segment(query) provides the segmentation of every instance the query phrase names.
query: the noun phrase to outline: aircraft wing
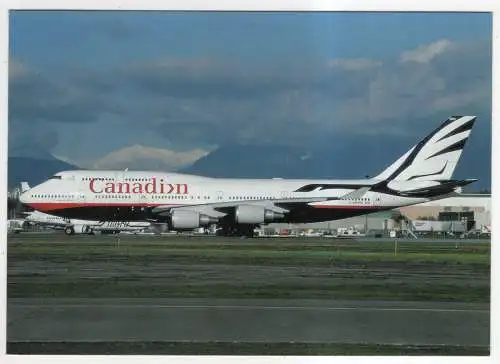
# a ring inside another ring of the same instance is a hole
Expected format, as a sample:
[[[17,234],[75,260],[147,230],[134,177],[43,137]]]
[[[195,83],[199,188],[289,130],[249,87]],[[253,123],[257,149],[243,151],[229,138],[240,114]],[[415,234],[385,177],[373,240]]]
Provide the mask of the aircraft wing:
[[[286,213],[295,207],[314,202],[321,202],[329,199],[325,197],[323,198],[296,198],[265,200],[244,200],[221,202],[207,203],[196,205],[166,205],[158,206],[152,209],[152,212],[161,216],[168,216],[173,210],[186,210],[193,211],[217,218],[223,217],[231,212],[231,210],[239,205],[250,205],[261,206],[267,209],[280,213]],[[340,197],[340,200],[361,198],[363,196],[370,190],[371,186],[364,186]]]
[[[196,205],[164,205],[153,208],[152,213],[165,216],[169,214],[174,210],[186,210],[199,212],[214,217],[222,217],[229,213],[231,209],[239,205],[255,205],[264,207],[277,212],[286,213],[295,206],[315,202],[319,202],[329,200],[325,197],[321,198],[300,198],[264,200],[244,200],[208,203]],[[350,192],[339,198],[341,200],[362,198],[371,188],[371,186],[364,186],[351,192]]]
[[[176,210],[186,210],[199,212],[214,217],[222,217],[229,213],[235,207],[239,205],[250,205],[261,206],[276,212],[286,213],[296,205],[306,204],[308,203],[325,201],[328,199],[326,198],[307,198],[285,199],[263,200],[244,200],[224,202],[219,202],[196,205],[170,205],[158,206],[152,209],[152,213],[165,216]]]

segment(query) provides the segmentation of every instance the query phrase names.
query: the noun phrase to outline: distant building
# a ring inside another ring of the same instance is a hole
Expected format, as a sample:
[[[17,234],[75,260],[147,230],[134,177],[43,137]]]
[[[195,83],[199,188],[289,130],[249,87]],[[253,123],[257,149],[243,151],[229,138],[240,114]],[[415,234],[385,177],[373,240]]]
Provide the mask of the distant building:
[[[441,226],[438,230],[450,230],[458,232],[465,229],[490,230],[491,226],[491,195],[483,194],[463,194],[458,197],[454,197],[400,208],[395,210],[385,211],[339,220],[304,224],[292,224],[276,223],[270,224],[266,227],[267,231],[273,230],[278,231],[285,230],[299,232],[308,230],[335,231],[339,229],[352,227],[361,232],[387,232],[394,229],[401,230],[412,227],[411,223],[406,224],[405,220],[414,221],[418,220],[443,221],[447,223],[426,224],[433,227]],[[425,224],[419,223],[420,228]]]
[[[331,231],[336,231],[339,229],[352,227],[363,233],[370,230],[384,230],[387,226],[387,221],[397,219],[400,214],[398,211],[383,211],[375,213],[343,219],[324,222],[320,222],[297,224],[275,223],[268,225],[268,228],[280,230],[286,229],[296,231],[303,231],[312,229],[315,230],[321,230],[326,232]]]
[[[491,195],[481,194],[463,194],[460,196],[438,200],[416,205],[399,208],[399,211],[405,216],[411,220],[423,220],[448,221],[466,221],[468,230],[472,229],[483,229],[491,226]]]

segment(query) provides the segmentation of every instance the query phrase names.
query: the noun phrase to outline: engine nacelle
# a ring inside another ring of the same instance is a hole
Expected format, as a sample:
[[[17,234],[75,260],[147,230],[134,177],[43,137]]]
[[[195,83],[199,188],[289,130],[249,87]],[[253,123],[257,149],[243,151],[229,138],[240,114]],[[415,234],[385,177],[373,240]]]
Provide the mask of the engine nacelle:
[[[283,218],[284,214],[270,210],[260,206],[248,205],[238,205],[235,210],[235,222],[241,224],[258,224],[275,221]]]
[[[64,230],[67,235],[82,234],[89,234],[93,231],[92,230],[88,225],[78,224],[74,224],[76,225],[71,225],[66,227]]]
[[[86,225],[82,225],[84,224],[80,225],[73,225],[73,227],[75,234],[81,234],[88,233],[89,229],[90,228]]]
[[[219,219],[193,211],[181,210],[174,210],[171,215],[171,221],[172,229],[177,230],[184,230],[193,229],[197,228],[201,226],[207,226],[218,221]]]

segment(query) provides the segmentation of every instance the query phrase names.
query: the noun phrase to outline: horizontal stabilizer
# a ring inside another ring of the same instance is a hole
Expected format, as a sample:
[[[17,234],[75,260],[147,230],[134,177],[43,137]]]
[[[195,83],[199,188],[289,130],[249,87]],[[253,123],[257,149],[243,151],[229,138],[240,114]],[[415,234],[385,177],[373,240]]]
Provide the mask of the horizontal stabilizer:
[[[402,192],[400,192],[402,196],[413,197],[428,197],[441,195],[453,192],[456,188],[465,186],[474,182],[478,179],[468,179],[466,180],[456,180],[442,181],[439,185],[426,187]]]

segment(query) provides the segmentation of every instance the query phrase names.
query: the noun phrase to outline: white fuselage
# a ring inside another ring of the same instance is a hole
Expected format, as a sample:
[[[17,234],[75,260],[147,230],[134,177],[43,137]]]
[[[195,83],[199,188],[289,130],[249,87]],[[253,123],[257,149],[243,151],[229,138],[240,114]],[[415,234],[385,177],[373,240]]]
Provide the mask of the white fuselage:
[[[65,217],[98,220],[123,220],[148,218],[145,210],[156,207],[200,207],[214,205],[218,206],[244,204],[274,205],[277,201],[292,203],[296,201],[310,210],[309,216],[314,220],[315,210],[321,219],[336,218],[342,212],[353,215],[429,201],[427,198],[414,198],[398,196],[387,193],[368,191],[358,198],[337,199],[361,187],[377,184],[376,180],[321,180],[287,179],[220,179],[173,173],[126,171],[69,171],[60,173],[43,183],[31,189],[22,196],[23,201],[37,210]],[[290,221],[308,221],[308,217],[299,217],[294,220],[292,213]],[[333,187],[329,188],[314,187],[324,185]]]

